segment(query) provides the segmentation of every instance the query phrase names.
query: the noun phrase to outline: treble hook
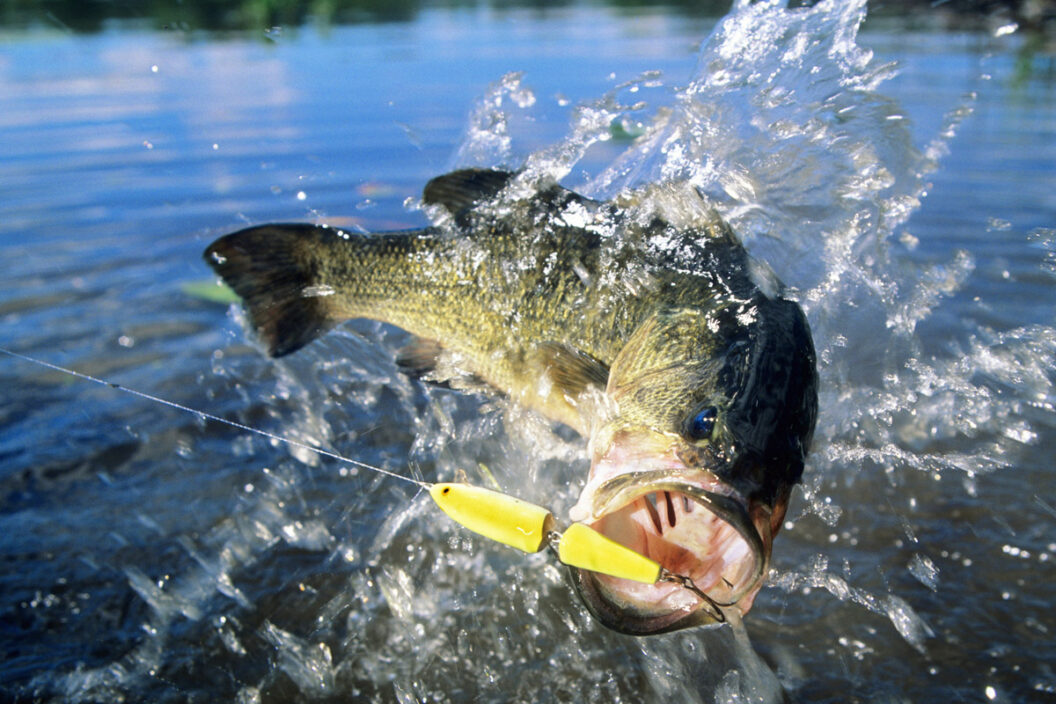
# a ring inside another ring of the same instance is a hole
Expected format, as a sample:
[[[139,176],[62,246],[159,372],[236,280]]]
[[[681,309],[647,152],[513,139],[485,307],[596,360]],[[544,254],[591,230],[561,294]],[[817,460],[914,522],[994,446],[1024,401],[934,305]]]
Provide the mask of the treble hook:
[[[713,599],[698,587],[689,576],[677,574],[670,571],[662,567],[658,582],[665,582],[677,584],[690,591],[703,601],[705,608],[714,619],[719,623],[724,623],[726,618],[720,604]]]

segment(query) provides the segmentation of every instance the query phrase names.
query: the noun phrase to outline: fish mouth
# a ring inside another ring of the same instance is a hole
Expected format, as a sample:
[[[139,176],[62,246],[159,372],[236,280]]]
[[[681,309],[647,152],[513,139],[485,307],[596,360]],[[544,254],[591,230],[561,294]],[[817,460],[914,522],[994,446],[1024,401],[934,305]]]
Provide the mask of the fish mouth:
[[[742,613],[748,610],[766,575],[771,548],[771,510],[763,504],[751,504],[709,471],[681,467],[676,469],[635,471],[620,474],[597,485],[590,498],[590,516],[584,522],[611,539],[659,563],[668,573],[689,578],[697,591],[687,588],[677,580],[645,584],[582,570],[573,570],[573,580],[588,610],[604,625],[616,631],[636,635],[658,634],[690,627],[721,624],[728,608],[738,608]]]

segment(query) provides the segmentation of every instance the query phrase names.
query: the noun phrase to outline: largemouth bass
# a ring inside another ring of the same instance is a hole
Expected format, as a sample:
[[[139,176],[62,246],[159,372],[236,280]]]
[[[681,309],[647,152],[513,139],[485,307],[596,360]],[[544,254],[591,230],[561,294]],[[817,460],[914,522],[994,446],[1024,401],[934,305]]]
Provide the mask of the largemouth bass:
[[[782,297],[782,286],[767,266],[750,258],[728,225],[710,211],[668,218],[663,211],[664,189],[626,195],[611,202],[593,201],[557,185],[531,186],[509,172],[470,169],[434,178],[424,189],[423,203],[437,211],[436,227],[363,236],[323,225],[275,224],[252,227],[220,238],[207,248],[204,258],[243,300],[251,324],[271,356],[289,355],[346,318],[372,318],[413,332],[417,339],[399,360],[419,372],[439,366],[460,368],[550,419],[569,425],[587,439],[592,468],[572,516],[694,582],[714,604],[673,583],[642,584],[575,570],[574,582],[587,607],[602,624],[628,634],[659,633],[718,621],[713,604],[748,611],[765,577],[774,537],[781,526],[793,485],[800,480],[817,413],[815,356],[807,321],[798,305]]]

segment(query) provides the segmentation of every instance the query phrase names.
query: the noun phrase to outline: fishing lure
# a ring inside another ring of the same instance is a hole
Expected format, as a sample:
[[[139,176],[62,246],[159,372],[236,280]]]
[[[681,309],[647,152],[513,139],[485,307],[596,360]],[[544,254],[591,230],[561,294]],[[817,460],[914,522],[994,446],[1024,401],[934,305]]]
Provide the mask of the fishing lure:
[[[545,508],[493,490],[462,483],[437,483],[429,486],[430,497],[454,521],[483,536],[527,553],[536,553],[548,546],[556,552],[559,561],[563,564],[622,579],[649,584],[660,582],[673,582],[689,590],[701,599],[719,622],[726,621],[721,606],[696,586],[689,577],[670,572],[659,563],[611,539],[583,523],[573,523],[562,533],[555,531],[552,513]]]

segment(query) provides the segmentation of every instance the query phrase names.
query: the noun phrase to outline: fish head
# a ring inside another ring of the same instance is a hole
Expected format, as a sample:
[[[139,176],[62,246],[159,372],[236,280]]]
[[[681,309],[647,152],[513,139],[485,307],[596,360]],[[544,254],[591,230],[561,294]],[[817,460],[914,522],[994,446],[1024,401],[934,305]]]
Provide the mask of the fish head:
[[[767,573],[773,538],[782,524],[792,487],[800,479],[815,420],[817,380],[813,347],[804,315],[795,303],[758,294],[749,299],[699,307],[674,307],[657,312],[639,326],[612,364],[606,392],[610,410],[591,430],[591,468],[589,480],[570,516],[659,563],[669,572],[690,578],[707,600],[675,583],[642,584],[586,571],[574,571],[575,583],[589,610],[606,626],[622,632],[642,635],[722,622],[726,607],[748,611]]]

